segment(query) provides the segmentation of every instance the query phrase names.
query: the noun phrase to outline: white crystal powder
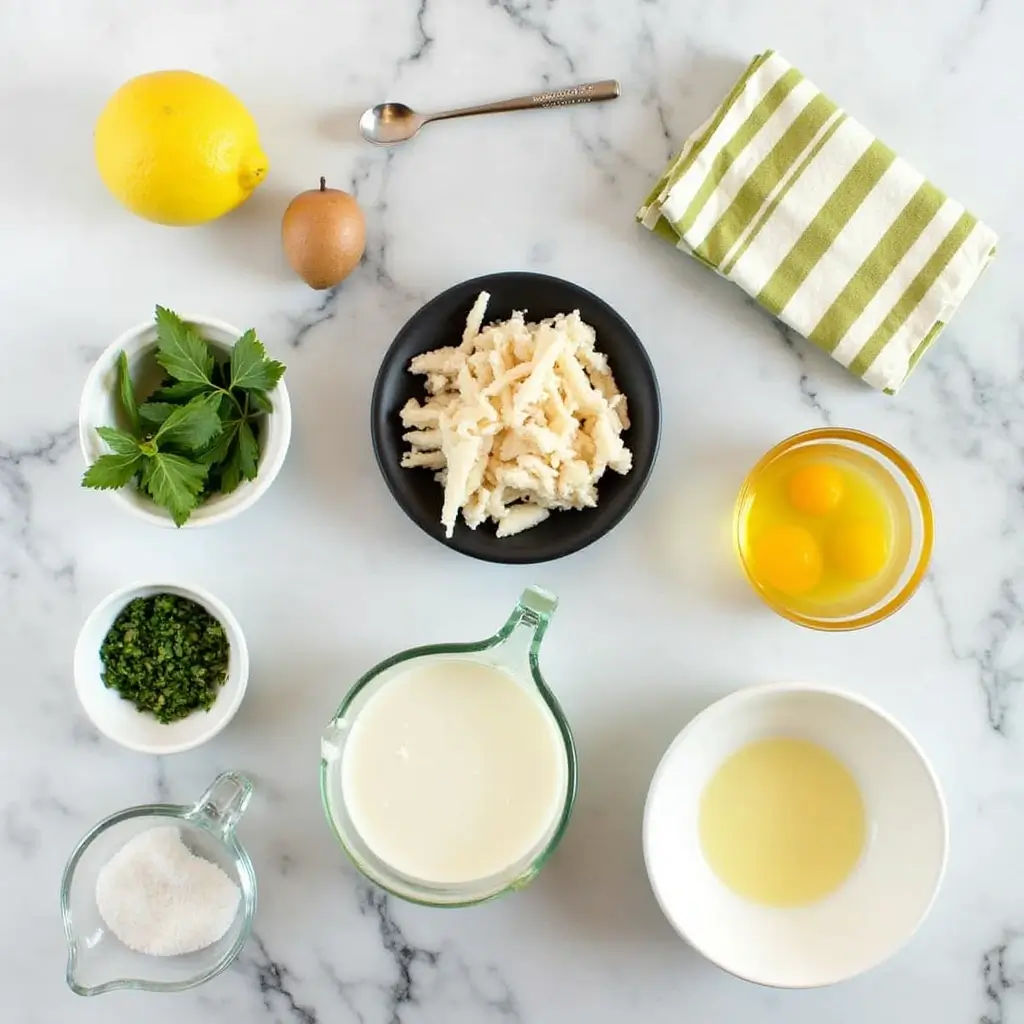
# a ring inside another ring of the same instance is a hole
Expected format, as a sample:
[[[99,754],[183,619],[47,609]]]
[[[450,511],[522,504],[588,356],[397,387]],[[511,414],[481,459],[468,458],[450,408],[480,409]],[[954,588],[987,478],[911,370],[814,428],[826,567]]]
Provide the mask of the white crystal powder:
[[[96,885],[96,899],[99,912],[106,924],[122,943],[135,951],[154,956],[170,956],[193,952],[209,946],[225,935],[234,921],[241,896],[238,886],[220,867],[192,853],[183,843],[179,829],[171,825],[148,829],[126,843],[99,872]]]

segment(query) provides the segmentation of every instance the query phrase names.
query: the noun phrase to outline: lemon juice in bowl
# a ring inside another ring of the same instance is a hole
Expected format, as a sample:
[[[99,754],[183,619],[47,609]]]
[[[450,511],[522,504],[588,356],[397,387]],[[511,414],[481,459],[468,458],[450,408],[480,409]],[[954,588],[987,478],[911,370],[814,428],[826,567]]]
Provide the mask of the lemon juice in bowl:
[[[779,907],[805,906],[827,897],[846,881],[862,857],[867,832],[866,815],[861,791],[847,766],[828,749],[807,739],[785,735],[762,738],[746,744],[723,761],[702,790],[699,807],[699,837],[704,858],[722,883],[739,896],[763,905]]]
[[[905,458],[880,439],[857,431],[827,428],[793,436],[769,451],[750,472],[737,500],[735,512],[735,542],[741,565],[753,587],[776,612],[801,624],[824,629],[849,629],[871,624],[892,613],[908,599],[923,577],[931,551],[932,525],[930,502],[919,475]]]

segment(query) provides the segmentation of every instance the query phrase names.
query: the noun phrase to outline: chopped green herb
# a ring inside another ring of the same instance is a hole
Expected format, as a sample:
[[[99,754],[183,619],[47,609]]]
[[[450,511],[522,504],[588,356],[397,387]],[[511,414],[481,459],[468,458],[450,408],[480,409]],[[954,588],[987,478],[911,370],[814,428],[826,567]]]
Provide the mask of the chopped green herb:
[[[134,704],[140,711],[151,712],[162,724],[177,721],[201,708],[207,710],[212,706],[227,675],[230,646],[222,624],[196,601],[170,594],[159,594],[152,597],[134,599],[120,612],[104,639],[100,649],[104,684]]]
[[[157,305],[155,317],[158,338],[156,359],[168,376],[159,388],[138,404],[123,351],[118,358],[118,396],[131,432],[101,426],[96,431],[112,451],[100,457],[85,473],[82,486],[99,489],[115,489],[134,483],[156,503],[169,511],[177,526],[183,525],[200,502],[211,495],[233,491],[241,482],[256,479],[260,450],[260,419],[273,411],[268,395],[277,385],[285,371],[284,365],[268,358],[254,330],[247,331],[236,341],[229,360],[219,362],[212,347],[188,324],[171,311]]]

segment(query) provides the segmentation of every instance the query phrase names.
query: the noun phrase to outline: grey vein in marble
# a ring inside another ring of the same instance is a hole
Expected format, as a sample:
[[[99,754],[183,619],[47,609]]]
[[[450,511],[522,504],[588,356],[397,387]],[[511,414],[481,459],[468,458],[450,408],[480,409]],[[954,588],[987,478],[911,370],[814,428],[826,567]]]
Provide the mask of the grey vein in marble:
[[[409,53],[401,58],[398,63],[399,70],[406,65],[416,63],[422,60],[431,48],[435,41],[432,35],[427,31],[426,22],[428,10],[428,0],[420,0],[415,15],[415,26],[413,47]]]
[[[778,336],[792,354],[799,367],[798,386],[802,402],[816,413],[826,425],[832,425],[832,415],[819,398],[819,389],[812,385],[807,365],[808,353],[804,347],[808,343],[780,320],[772,317],[772,326]],[[812,358],[819,358],[819,355],[812,354]]]
[[[72,424],[32,439],[26,444],[18,446],[0,442],[0,492],[7,508],[0,506],[0,528],[13,541],[15,546],[55,581],[60,581],[67,587],[74,586],[74,561],[65,560],[56,565],[51,564],[41,549],[33,530],[33,494],[27,471],[39,464],[55,466],[73,449],[77,436],[77,426]],[[4,571],[18,573],[16,563],[9,561]],[[6,553],[0,547],[0,558]],[[6,554],[9,559],[13,553],[9,550]]]
[[[401,1013],[403,1006],[417,1004],[417,988],[412,969],[420,964],[429,969],[437,966],[440,956],[438,951],[415,946],[409,942],[393,918],[390,908],[390,897],[374,887],[363,886],[360,893],[359,910],[363,915],[376,918],[379,936],[384,949],[392,957],[396,974],[396,979],[386,994],[388,1024],[402,1024]]]
[[[283,1009],[287,1015],[286,1019],[302,1024],[318,1024],[318,1015],[312,1006],[299,1003],[291,992],[288,980],[291,973],[284,964],[274,960],[270,955],[262,938],[254,933],[250,941],[250,950],[254,946],[256,953],[255,957],[249,950],[239,962],[255,976],[264,1007],[270,1012],[275,1012],[277,1008]]]
[[[982,958],[981,973],[987,1010],[979,1019],[978,1024],[1013,1024],[1019,1017],[1007,1004],[1012,1003],[1017,1006],[1024,1005],[1020,995],[1024,988],[1024,936],[1017,930],[1007,930],[997,944],[985,951]]]
[[[502,972],[493,964],[471,965],[453,947],[429,948],[413,944],[395,919],[391,897],[372,887],[361,885],[359,892],[359,912],[373,922],[381,945],[390,960],[392,979],[387,981],[342,977],[343,970],[325,962],[321,966],[352,1019],[360,1024],[367,1024],[371,1019],[382,1024],[409,1024],[410,1019],[417,1020],[435,1006],[449,1005],[453,1000],[457,1006],[466,1008],[475,1024],[496,1021],[517,1023],[523,1019],[519,1001]]]
[[[951,653],[959,661],[968,663],[972,666],[984,695],[988,722],[993,731],[1003,736],[1007,734],[1010,714],[1015,702],[1021,698],[1024,687],[1024,658],[1005,663],[1003,654],[1012,639],[1019,636],[1024,627],[1024,608],[1016,592],[1017,583],[1013,578],[1005,577],[999,582],[999,601],[982,619],[976,632],[981,638],[980,644],[962,650],[954,638],[952,621],[941,593],[934,571],[929,574],[928,581]]]
[[[576,62],[566,45],[552,37],[549,27],[542,18],[537,17],[536,8],[540,5],[532,0],[488,0],[489,5],[502,11],[517,28],[538,38],[546,48],[556,53],[568,72],[575,73],[577,69]]]

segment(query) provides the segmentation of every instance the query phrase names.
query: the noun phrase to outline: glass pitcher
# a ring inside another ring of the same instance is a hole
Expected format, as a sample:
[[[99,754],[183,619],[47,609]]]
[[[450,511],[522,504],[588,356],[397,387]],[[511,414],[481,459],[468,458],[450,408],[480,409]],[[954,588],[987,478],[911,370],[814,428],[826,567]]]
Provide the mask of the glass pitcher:
[[[81,841],[66,864],[61,886],[61,907],[68,952],[66,982],[76,994],[90,996],[125,988],[169,992],[192,988],[220,974],[237,958],[250,934],[256,907],[256,878],[250,858],[235,836],[235,829],[252,796],[253,786],[246,776],[229,771],[218,776],[194,806],[157,804],[138,806],[115,813],[97,824]],[[195,854],[217,865],[239,886],[242,896],[234,922],[222,939],[202,950],[178,956],[151,956],[128,949],[109,931],[96,906],[96,878],[103,867],[130,839],[156,826],[177,826],[184,844]]]
[[[537,588],[527,588],[504,626],[494,636],[477,643],[425,646],[398,653],[370,670],[350,689],[321,738],[320,784],[324,810],[334,833],[351,860],[365,876],[392,894],[415,903],[439,907],[470,906],[523,887],[534,878],[564,835],[575,800],[577,785],[577,758],[572,734],[561,708],[545,682],[538,666],[541,642],[557,605],[557,598]],[[464,883],[435,885],[401,874],[375,855],[357,832],[347,808],[342,783],[341,763],[351,728],[367,701],[392,678],[408,670],[414,661],[466,660],[505,670],[523,686],[536,692],[556,726],[564,749],[566,785],[560,813],[555,816],[547,832],[527,855],[495,876]]]

